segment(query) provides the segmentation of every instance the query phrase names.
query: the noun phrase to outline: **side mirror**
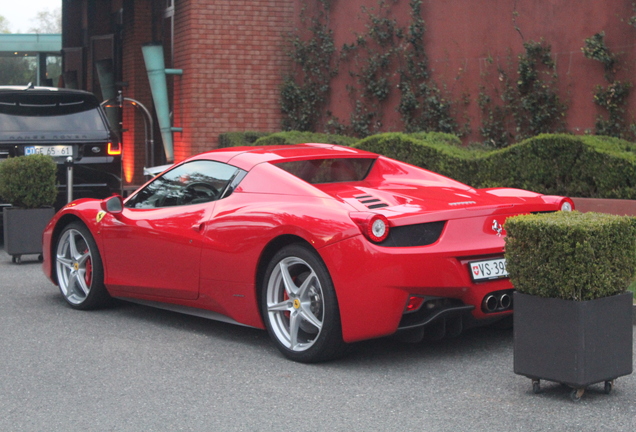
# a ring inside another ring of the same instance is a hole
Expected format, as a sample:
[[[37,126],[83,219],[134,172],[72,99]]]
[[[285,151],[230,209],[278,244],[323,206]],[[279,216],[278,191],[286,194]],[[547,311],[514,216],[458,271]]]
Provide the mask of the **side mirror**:
[[[123,210],[123,199],[120,195],[115,195],[106,199],[101,202],[101,206],[102,210],[112,214],[120,214]]]

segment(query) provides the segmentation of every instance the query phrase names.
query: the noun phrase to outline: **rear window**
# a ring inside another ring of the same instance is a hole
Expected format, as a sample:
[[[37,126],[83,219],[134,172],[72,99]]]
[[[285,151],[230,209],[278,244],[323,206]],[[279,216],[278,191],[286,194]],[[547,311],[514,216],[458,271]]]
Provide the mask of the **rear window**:
[[[331,159],[317,159],[275,163],[276,166],[311,184],[343,182],[351,182],[364,180],[368,174],[375,160],[374,158],[333,158]]]
[[[4,132],[31,132],[74,131],[78,132],[85,131],[106,130],[106,126],[100,114],[97,101],[82,95],[67,95],[59,94],[47,95],[25,94],[6,94],[0,100],[0,129]]]

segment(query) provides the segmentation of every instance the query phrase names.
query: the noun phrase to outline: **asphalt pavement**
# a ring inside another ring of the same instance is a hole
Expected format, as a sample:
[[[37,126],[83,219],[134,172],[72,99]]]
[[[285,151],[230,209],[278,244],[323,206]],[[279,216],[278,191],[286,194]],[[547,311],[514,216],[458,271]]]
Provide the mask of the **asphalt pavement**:
[[[264,331],[216,322],[122,302],[109,309],[90,312],[74,311],[66,305],[55,286],[43,276],[36,256],[25,256],[21,265],[12,264],[9,256],[0,250],[0,431],[269,431],[274,430],[319,431],[636,431],[636,374],[619,378],[611,394],[604,394],[602,385],[591,385],[579,403],[570,400],[570,390],[555,383],[542,383],[543,393],[534,395],[528,378],[513,374],[512,330],[476,329],[455,338],[433,343],[405,344],[388,338],[355,344],[350,354],[342,360],[316,365],[297,364],[282,358]]]

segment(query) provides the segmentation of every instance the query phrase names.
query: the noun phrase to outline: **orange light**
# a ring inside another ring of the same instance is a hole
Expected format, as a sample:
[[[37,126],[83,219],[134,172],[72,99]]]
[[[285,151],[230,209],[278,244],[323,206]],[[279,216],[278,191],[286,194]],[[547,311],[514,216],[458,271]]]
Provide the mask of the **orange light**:
[[[108,144],[108,150],[107,148],[108,155],[113,155],[111,156],[117,155],[121,155],[122,151],[122,147],[120,143],[114,144],[110,141]]]

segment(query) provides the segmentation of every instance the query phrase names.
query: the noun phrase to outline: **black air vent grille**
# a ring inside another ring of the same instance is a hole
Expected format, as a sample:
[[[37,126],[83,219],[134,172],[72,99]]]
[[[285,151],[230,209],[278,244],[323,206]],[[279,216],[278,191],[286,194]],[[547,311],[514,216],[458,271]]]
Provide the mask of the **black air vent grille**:
[[[388,207],[388,204],[385,203],[381,200],[372,196],[373,195],[361,195],[353,197],[355,198],[361,203],[365,205],[367,208],[372,209],[380,208],[384,207]]]

